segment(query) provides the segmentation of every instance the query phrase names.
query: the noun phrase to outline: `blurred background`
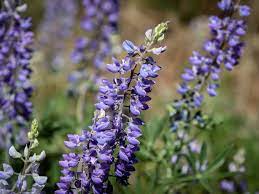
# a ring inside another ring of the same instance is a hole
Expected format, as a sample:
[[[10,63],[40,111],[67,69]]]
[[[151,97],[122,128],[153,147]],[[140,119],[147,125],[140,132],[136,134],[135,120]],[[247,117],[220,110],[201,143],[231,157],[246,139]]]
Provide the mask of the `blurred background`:
[[[162,21],[170,20],[169,30],[165,43],[169,49],[156,60],[163,68],[153,93],[152,109],[146,112],[144,116],[149,122],[166,113],[165,106],[176,98],[176,85],[179,81],[181,71],[188,62],[188,58],[194,49],[199,49],[209,33],[207,25],[209,15],[218,14],[215,0],[128,0],[121,1],[120,20],[120,40],[130,39],[138,45],[142,42],[145,30]],[[246,164],[249,186],[252,190],[259,189],[259,171],[258,167],[259,161],[259,72],[259,0],[244,1],[252,7],[252,14],[249,18],[249,31],[246,37],[246,49],[240,65],[230,73],[226,71],[221,82],[218,98],[209,99],[206,104],[206,110],[220,120],[225,119],[221,128],[212,133],[214,149],[219,149],[233,142],[240,147],[244,147],[246,151]],[[43,0],[27,0],[29,8],[28,15],[33,18],[34,30],[36,34],[37,41],[36,45],[37,49],[33,62],[33,82],[36,90],[33,97],[35,113],[41,124],[40,141],[42,148],[46,150],[48,158],[44,161],[43,170],[50,178],[47,192],[53,188],[53,183],[58,180],[59,174],[57,163],[60,157],[60,153],[65,152],[63,141],[67,133],[73,133],[90,124],[93,113],[93,100],[86,101],[86,117],[83,124],[79,124],[75,118],[75,101],[67,96],[67,76],[74,67],[70,59],[70,54],[73,49],[74,41],[80,31],[79,26],[82,10],[76,13],[77,23],[71,26],[72,33],[62,44],[62,55],[63,63],[59,71],[50,72],[48,67],[50,62],[44,54],[49,47],[43,48],[39,40],[42,32],[40,27],[44,16]],[[54,42],[59,41],[59,37],[52,37]],[[92,99],[90,94],[88,99]]]

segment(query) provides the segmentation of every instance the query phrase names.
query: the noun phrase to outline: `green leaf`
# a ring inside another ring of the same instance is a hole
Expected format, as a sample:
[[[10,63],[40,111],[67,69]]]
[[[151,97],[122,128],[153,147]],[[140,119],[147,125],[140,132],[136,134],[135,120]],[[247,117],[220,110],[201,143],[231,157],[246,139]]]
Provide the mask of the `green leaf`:
[[[209,180],[201,179],[199,181],[204,188],[210,193],[213,193],[213,190],[211,186],[208,181]]]
[[[207,157],[207,147],[206,143],[203,143],[201,149],[200,157],[199,157],[201,165],[206,159]]]
[[[188,153],[190,153],[185,155],[185,156],[191,166],[193,171],[196,172],[196,160],[195,156],[193,152],[189,151]]]
[[[218,155],[214,161],[208,165],[208,167],[206,171],[206,173],[210,173],[215,171],[219,168],[224,164],[226,158],[233,149],[233,145],[232,145],[228,147],[225,150],[219,154]]]

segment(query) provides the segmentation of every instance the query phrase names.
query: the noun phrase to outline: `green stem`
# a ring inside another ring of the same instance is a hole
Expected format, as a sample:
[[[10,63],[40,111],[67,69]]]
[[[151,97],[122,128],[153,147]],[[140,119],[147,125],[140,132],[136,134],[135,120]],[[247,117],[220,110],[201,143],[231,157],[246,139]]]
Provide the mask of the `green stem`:
[[[25,178],[27,168],[29,163],[29,160],[28,159],[30,155],[31,147],[32,146],[31,141],[29,144],[28,153],[26,157],[25,157],[23,161],[24,161],[24,164],[22,172],[17,176],[19,177],[19,175],[24,176]],[[14,192],[17,185],[15,183],[12,188],[12,192]],[[18,194],[22,194],[22,191],[19,191]]]

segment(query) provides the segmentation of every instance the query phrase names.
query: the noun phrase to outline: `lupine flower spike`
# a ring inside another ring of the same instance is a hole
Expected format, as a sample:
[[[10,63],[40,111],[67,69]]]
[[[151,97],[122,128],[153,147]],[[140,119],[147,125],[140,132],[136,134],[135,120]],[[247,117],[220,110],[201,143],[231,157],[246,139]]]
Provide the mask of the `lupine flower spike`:
[[[250,11],[249,7],[242,5],[235,5],[233,1],[229,0],[223,0],[218,3],[219,8],[224,11],[223,18],[215,16],[210,17],[209,26],[211,30],[211,39],[204,43],[204,52],[203,56],[199,51],[194,51],[192,56],[190,58],[190,67],[185,69],[184,73],[182,75],[183,82],[178,86],[178,93],[181,94],[181,99],[175,101],[174,106],[176,111],[174,114],[179,114],[174,120],[172,130],[178,129],[179,121],[192,118],[193,115],[189,115],[191,110],[197,110],[201,106],[204,97],[201,91],[206,90],[209,96],[217,96],[217,88],[219,87],[220,73],[225,69],[229,71],[238,65],[240,57],[241,57],[244,44],[240,38],[246,34],[246,23],[243,18],[237,19],[234,14],[237,10],[239,14],[242,17],[249,15]],[[199,115],[196,115],[196,119],[199,119]]]
[[[59,189],[56,194],[80,192],[99,194],[104,193],[112,193],[113,189],[110,179],[115,177],[117,181],[123,185],[127,185],[129,177],[135,169],[134,165],[137,161],[135,154],[139,149],[140,143],[138,139],[142,134],[140,126],[145,124],[139,117],[142,111],[149,109],[147,102],[151,100],[148,95],[151,91],[155,83],[154,78],[158,77],[158,72],[161,68],[156,63],[151,54],[158,55],[165,51],[166,47],[155,48],[154,45],[161,42],[167,29],[167,23],[161,23],[153,29],[147,30],[145,43],[141,46],[137,46],[128,40],[123,42],[123,48],[127,53],[126,57],[121,60],[113,58],[113,63],[107,65],[107,69],[118,76],[111,81],[104,79],[99,89],[98,100],[92,126],[90,131],[83,131],[83,135],[68,135],[68,141],[65,141],[65,145],[72,151],[68,154],[64,154],[60,164],[63,169],[58,185]]]
[[[32,104],[30,101],[33,89],[30,82],[31,69],[29,64],[33,50],[31,46],[33,42],[33,34],[30,29],[31,25],[31,18],[23,18],[19,13],[26,11],[26,4],[22,4],[21,1],[9,0],[5,0],[1,3],[0,18],[0,147],[9,147],[11,144],[11,140],[14,139],[14,134],[18,129],[18,134],[15,139],[18,144],[26,144],[27,123],[30,118],[32,111]]]
[[[195,51],[193,53],[189,60],[190,63],[190,67],[186,68],[181,76],[183,81],[178,87],[178,92],[181,96],[181,99],[175,100],[172,106],[170,107],[171,111],[171,130],[176,133],[177,139],[176,143],[180,145],[191,144],[190,130],[198,127],[204,128],[208,119],[202,112],[201,106],[202,106],[204,97],[203,90],[210,96],[213,97],[217,95],[217,90],[219,87],[220,75],[224,70],[231,71],[234,67],[238,65],[243,52],[244,44],[242,38],[246,33],[247,27],[244,18],[250,14],[250,10],[249,6],[236,4],[231,0],[222,0],[218,3],[218,7],[223,11],[222,17],[214,16],[210,17],[209,21],[209,25],[211,36],[211,38],[204,43],[203,52]],[[172,156],[175,160],[179,156]]]

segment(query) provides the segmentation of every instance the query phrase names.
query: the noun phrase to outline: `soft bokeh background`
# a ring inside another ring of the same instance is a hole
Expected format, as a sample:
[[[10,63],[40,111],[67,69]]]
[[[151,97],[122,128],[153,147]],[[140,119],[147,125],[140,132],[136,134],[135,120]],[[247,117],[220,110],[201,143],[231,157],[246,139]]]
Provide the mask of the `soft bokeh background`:
[[[162,116],[166,111],[165,107],[169,103],[176,97],[176,85],[179,80],[180,74],[183,68],[188,62],[188,58],[194,49],[199,49],[206,38],[209,32],[207,27],[208,15],[217,14],[216,4],[217,0],[121,0],[121,11],[120,28],[121,40],[127,39],[132,40],[137,43],[141,43],[145,30],[153,26],[162,21],[170,20],[170,28],[165,43],[168,47],[167,52],[162,55],[158,60],[163,68],[153,93],[152,109],[145,113],[146,121],[151,122],[156,118]],[[219,120],[224,119],[222,127],[211,134],[213,141],[213,149],[219,150],[231,143],[235,143],[239,147],[245,147],[247,160],[246,164],[249,186],[252,190],[259,189],[259,171],[258,167],[259,161],[259,74],[259,0],[248,0],[244,1],[252,6],[252,14],[249,18],[249,32],[246,38],[246,47],[244,56],[239,66],[231,73],[225,72],[218,98],[208,99],[206,106],[207,112],[215,115]],[[78,32],[78,24],[75,24],[73,29],[73,36],[65,42],[66,50],[66,58],[64,66],[59,72],[51,73],[44,64],[49,63],[44,58],[43,51],[39,49],[36,53],[33,62],[33,68],[34,70],[33,79],[36,89],[33,99],[35,108],[35,114],[41,123],[41,138],[40,143],[47,153],[48,158],[44,163],[42,171],[45,171],[50,177],[50,182],[47,189],[48,192],[53,187],[53,183],[58,180],[59,172],[57,168],[57,163],[61,153],[65,151],[63,144],[64,137],[68,133],[78,131],[83,127],[90,123],[93,112],[93,99],[89,94],[87,104],[87,115],[82,125],[77,123],[74,115],[75,109],[75,100],[67,98],[66,92],[67,86],[67,74],[74,68],[68,57],[73,47],[73,42]],[[43,1],[37,0],[27,0],[29,7],[29,15],[33,17],[34,28],[37,38],[38,32],[37,27],[39,26],[44,12],[42,5]],[[78,14],[78,23],[80,18],[80,11]]]

